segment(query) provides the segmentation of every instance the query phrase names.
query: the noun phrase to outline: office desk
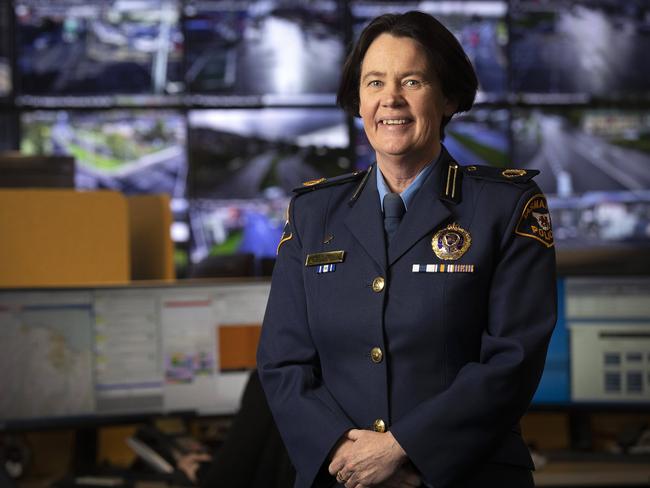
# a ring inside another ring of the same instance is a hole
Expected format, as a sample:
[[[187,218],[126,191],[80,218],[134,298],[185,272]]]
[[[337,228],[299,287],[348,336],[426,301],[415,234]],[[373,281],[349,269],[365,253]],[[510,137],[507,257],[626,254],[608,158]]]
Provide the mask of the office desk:
[[[551,462],[534,473],[535,484],[540,487],[650,487],[650,464],[590,462]]]

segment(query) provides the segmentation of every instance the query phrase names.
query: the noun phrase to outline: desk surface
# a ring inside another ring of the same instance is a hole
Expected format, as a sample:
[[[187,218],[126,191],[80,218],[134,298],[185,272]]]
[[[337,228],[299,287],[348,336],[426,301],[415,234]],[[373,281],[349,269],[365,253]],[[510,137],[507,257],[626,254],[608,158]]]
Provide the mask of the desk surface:
[[[650,465],[629,463],[553,462],[541,468],[534,473],[535,482],[537,487],[597,487],[614,486],[619,487],[634,486],[641,487],[645,486],[650,487]],[[31,480],[18,483],[19,488],[48,488],[53,480],[49,479]],[[135,488],[170,488],[164,483],[148,482],[136,483]]]
[[[585,487],[614,486],[650,486],[650,464],[591,462],[552,462],[537,470],[534,474],[535,483],[538,487],[567,486]]]

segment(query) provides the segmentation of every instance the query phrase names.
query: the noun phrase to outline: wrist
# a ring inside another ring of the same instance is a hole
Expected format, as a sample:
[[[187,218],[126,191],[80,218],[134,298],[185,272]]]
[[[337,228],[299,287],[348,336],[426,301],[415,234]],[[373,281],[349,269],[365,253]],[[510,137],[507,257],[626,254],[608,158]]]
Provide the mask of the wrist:
[[[407,454],[399,443],[395,438],[389,430],[386,434],[390,435],[391,445],[391,451],[400,467],[405,464],[409,461]]]

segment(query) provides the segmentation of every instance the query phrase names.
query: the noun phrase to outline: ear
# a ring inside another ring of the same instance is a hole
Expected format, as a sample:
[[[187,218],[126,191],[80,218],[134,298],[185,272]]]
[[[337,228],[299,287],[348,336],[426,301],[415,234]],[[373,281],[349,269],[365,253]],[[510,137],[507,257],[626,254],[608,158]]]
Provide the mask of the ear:
[[[457,112],[458,107],[458,103],[455,100],[444,97],[444,115],[450,117]]]

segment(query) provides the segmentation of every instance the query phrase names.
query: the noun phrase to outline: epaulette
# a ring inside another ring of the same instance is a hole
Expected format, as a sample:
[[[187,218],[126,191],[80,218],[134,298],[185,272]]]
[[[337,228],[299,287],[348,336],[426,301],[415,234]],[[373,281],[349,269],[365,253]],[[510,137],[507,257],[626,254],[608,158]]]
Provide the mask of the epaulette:
[[[323,178],[306,181],[299,187],[293,189],[293,192],[299,195],[302,194],[324,188],[349,182],[355,181],[366,175],[367,171],[365,170],[350,173],[329,178]]]
[[[539,174],[539,170],[529,169],[497,168],[499,167],[476,165],[471,165],[462,167],[465,176],[473,178],[485,179],[493,181],[516,183],[527,183],[534,177]]]

